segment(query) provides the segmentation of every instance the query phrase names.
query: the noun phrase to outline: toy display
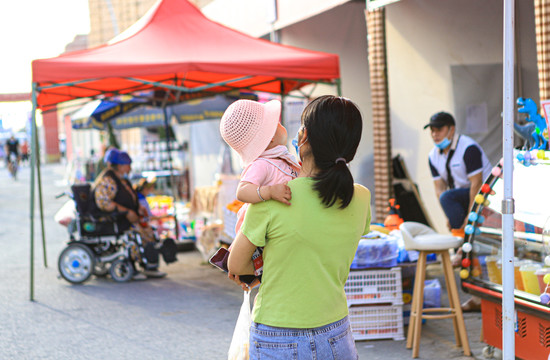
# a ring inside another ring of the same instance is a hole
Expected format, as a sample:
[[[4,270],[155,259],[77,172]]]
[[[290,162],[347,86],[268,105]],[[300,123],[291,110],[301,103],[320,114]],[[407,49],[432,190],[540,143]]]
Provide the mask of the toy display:
[[[547,359],[550,348],[550,320],[550,209],[550,192],[547,185],[547,180],[550,176],[550,152],[542,149],[515,150],[513,194],[515,204],[514,217],[514,289],[515,307],[517,316],[516,357],[524,359]],[[503,169],[502,160],[494,168],[476,196],[465,229],[460,275],[464,290],[481,298],[483,331],[484,341],[492,347],[502,348],[502,310],[502,285],[503,281],[501,260],[502,226],[501,206],[503,198]]]
[[[537,105],[531,98],[517,98],[518,112],[523,114],[527,114],[526,120],[527,124],[522,126],[520,125],[514,124],[514,128],[520,135],[526,139],[527,143],[527,147],[529,150],[538,149],[546,150],[548,142],[548,131],[546,121],[538,112]],[[546,137],[543,135],[546,134]]]

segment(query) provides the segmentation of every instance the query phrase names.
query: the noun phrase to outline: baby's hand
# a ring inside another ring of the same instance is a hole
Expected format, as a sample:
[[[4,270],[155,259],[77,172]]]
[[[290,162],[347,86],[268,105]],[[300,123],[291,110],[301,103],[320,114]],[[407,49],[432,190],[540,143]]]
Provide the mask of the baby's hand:
[[[273,185],[269,187],[271,196],[271,199],[276,200],[282,203],[287,205],[291,205],[290,201],[291,199],[291,191],[289,187],[288,188],[287,183],[283,183],[285,184],[279,184]]]

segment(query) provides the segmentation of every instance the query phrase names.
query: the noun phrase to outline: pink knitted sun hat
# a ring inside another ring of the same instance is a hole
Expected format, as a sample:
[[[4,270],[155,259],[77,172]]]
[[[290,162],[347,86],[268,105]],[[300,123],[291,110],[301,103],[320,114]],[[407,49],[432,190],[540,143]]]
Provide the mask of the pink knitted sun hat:
[[[220,123],[220,130],[222,138],[240,155],[245,167],[253,161],[266,149],[275,134],[280,117],[281,111],[281,102],[277,100],[273,100],[263,104],[255,101],[242,99],[234,102],[225,111]]]

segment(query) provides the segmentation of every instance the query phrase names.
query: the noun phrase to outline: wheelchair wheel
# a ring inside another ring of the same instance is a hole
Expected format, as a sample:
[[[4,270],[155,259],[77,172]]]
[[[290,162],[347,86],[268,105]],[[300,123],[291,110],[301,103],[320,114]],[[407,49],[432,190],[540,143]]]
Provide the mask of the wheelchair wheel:
[[[134,270],[132,265],[130,261],[126,259],[118,259],[113,261],[110,267],[109,271],[113,280],[117,282],[126,282],[130,280],[134,274]]]
[[[71,244],[63,250],[58,259],[58,268],[62,277],[69,282],[75,284],[79,284],[89,279],[93,271],[95,260],[93,255],[90,249],[84,245],[80,244]]]

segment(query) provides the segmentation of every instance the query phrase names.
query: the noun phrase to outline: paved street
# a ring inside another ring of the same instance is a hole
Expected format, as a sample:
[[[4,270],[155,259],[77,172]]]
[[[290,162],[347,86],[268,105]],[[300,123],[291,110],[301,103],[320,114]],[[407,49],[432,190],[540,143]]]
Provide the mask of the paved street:
[[[83,285],[75,286],[58,277],[57,258],[67,239],[66,229],[54,222],[53,216],[66,200],[56,200],[53,196],[68,189],[63,183],[64,167],[60,165],[45,165],[42,170],[48,268],[44,268],[39,220],[35,224],[35,302],[29,301],[29,188],[30,170],[22,167],[18,181],[11,180],[5,168],[0,168],[0,359],[218,359],[225,359],[242,299],[242,292],[219,271],[204,263],[201,254],[195,251],[179,253],[177,263],[161,267],[169,275],[164,279],[116,283],[107,278],[92,278]],[[452,320],[427,321],[423,328],[420,359],[470,359],[455,347]],[[409,359],[412,351],[405,349],[405,341],[381,340],[356,342],[361,359]],[[480,313],[466,314],[466,327],[475,358],[482,359],[481,352],[483,345],[479,340],[481,321]]]

